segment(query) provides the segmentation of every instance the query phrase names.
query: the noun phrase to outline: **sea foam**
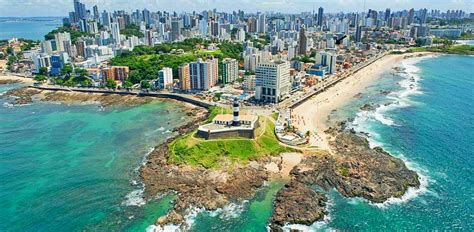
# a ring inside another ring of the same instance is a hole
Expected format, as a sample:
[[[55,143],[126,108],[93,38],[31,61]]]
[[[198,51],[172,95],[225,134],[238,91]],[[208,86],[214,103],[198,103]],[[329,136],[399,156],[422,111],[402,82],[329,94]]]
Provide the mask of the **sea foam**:
[[[355,131],[367,133],[369,135],[368,140],[371,147],[384,147],[381,136],[372,127],[373,122],[377,122],[387,126],[397,126],[396,122],[387,116],[387,113],[395,109],[409,107],[417,103],[410,99],[411,96],[422,94],[419,83],[421,81],[420,70],[416,65],[419,62],[425,59],[433,57],[434,56],[428,56],[426,57],[421,57],[413,58],[402,61],[402,66],[405,71],[399,74],[403,79],[397,83],[401,88],[400,90],[390,93],[386,98],[392,102],[388,104],[381,105],[373,111],[361,111],[356,114],[351,126]],[[420,184],[419,188],[409,188],[404,195],[398,198],[392,197],[382,203],[370,203],[370,204],[380,208],[384,208],[390,205],[403,203],[411,200],[422,194],[429,192],[428,188],[429,182],[429,178],[425,170],[409,160],[404,156],[395,152],[393,152],[397,157],[402,159],[410,170],[414,170],[418,173]]]

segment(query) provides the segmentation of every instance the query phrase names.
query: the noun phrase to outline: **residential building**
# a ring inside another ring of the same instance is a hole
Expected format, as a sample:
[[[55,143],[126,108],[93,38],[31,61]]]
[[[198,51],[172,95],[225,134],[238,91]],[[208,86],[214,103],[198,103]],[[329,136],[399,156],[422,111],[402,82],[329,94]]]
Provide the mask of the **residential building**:
[[[219,71],[220,82],[225,84],[233,82],[238,78],[238,67],[239,63],[236,59],[228,58],[224,58],[220,64],[220,73]]]
[[[158,72],[158,78],[155,84],[155,87],[162,89],[171,88],[173,84],[173,72],[172,68],[166,67],[163,68],[163,69]]]
[[[217,84],[218,78],[218,59],[209,59],[205,61],[200,59],[196,62],[191,62],[189,65],[189,72],[191,87],[191,89],[198,90],[207,90],[213,87]]]
[[[101,73],[102,75],[102,79],[104,83],[109,79],[113,79],[113,80],[122,82],[128,79],[129,71],[129,67],[125,66],[110,66],[112,67],[103,68]]]
[[[189,64],[186,63],[186,64],[181,65],[178,69],[178,73],[180,85],[180,89],[184,91],[188,91],[191,90],[191,86],[189,68]]]

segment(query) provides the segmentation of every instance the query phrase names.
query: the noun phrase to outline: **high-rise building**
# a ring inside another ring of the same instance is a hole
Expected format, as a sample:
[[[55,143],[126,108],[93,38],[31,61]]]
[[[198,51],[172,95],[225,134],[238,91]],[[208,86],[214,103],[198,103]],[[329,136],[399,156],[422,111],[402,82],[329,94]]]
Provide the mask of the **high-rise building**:
[[[358,26],[356,30],[355,41],[357,42],[361,42],[362,40],[362,35],[364,28],[364,26]]]
[[[185,63],[178,68],[178,73],[180,85],[180,89],[184,91],[188,91],[191,90],[190,73],[190,68],[188,63]]]
[[[218,78],[218,59],[209,59],[204,61],[200,58],[197,62],[193,62],[189,63],[189,69],[191,88],[197,90],[207,90],[213,87],[217,84]]]
[[[236,36],[236,40],[240,42],[244,42],[246,37],[246,34],[244,29],[242,28],[241,28],[237,31]]]
[[[304,24],[300,30],[299,35],[298,50],[298,54],[303,55],[305,55],[307,51],[307,39]]]
[[[173,81],[173,71],[172,69],[168,67],[164,67],[163,69],[158,72],[158,77],[157,81],[155,85],[158,88],[163,89],[172,87]]]
[[[332,74],[334,74],[336,71],[336,57],[334,54],[325,52],[320,52],[316,55],[315,60],[315,64],[328,67],[328,72]]]
[[[258,17],[258,33],[266,33],[266,26],[267,28],[266,21],[266,15],[264,14],[260,14]]]
[[[318,16],[317,25],[322,28],[323,22],[324,10],[321,6],[318,10]]]
[[[257,32],[257,20],[253,17],[249,17],[247,23],[247,32],[249,33],[253,33]]]
[[[153,34],[153,30],[146,30],[144,34],[145,34],[145,44],[149,46],[154,46]]]
[[[413,8],[412,7],[409,11],[408,18],[408,25],[410,25],[414,23],[414,13],[415,13]]]
[[[80,21],[81,19],[85,19],[87,14],[85,4],[81,3],[79,0],[75,0],[73,1],[74,5],[75,19],[74,23],[76,23]]]
[[[180,36],[180,22],[179,18],[175,18],[177,17],[173,18],[172,17],[171,24],[171,41],[174,41],[179,40]]]
[[[149,26],[151,22],[151,20],[150,11],[146,9],[145,8],[142,12],[143,20],[145,22],[146,26]]]
[[[238,78],[238,62],[236,59],[228,58],[224,58],[220,64],[220,76],[220,82],[225,84],[233,82]]]
[[[390,17],[391,11],[390,7],[389,9],[388,7],[385,12],[385,18],[384,16],[386,23]]]
[[[96,4],[93,8],[93,14],[94,20],[99,21],[100,16],[99,13],[98,7]]]
[[[110,24],[111,27],[112,37],[114,41],[114,43],[120,45],[121,41],[120,27],[118,23],[116,22]]]
[[[286,61],[277,61],[273,62],[263,63],[257,65],[256,72],[255,95],[255,99],[262,102],[277,103],[281,101],[285,96],[289,94],[290,90],[290,63]]]
[[[106,11],[104,10],[102,14],[102,22],[101,20],[102,25],[109,27],[111,23],[111,18],[110,14]]]
[[[70,46],[71,46],[71,38],[70,33],[66,32],[62,32],[64,33],[57,33],[55,34],[56,48],[57,48],[56,50],[60,52],[65,52],[67,47]]]
[[[425,24],[427,20],[427,16],[428,12],[427,14],[427,9],[425,8],[421,10],[420,20],[420,24]]]

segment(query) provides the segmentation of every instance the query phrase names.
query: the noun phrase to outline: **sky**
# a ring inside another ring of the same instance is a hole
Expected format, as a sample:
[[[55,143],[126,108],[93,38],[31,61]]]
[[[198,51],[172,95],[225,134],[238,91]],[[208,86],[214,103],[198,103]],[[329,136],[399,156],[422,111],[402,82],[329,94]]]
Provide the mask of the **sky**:
[[[152,11],[156,11],[160,10],[181,12],[185,11],[190,12],[194,10],[199,11],[216,8],[219,11],[231,11],[240,9],[249,12],[255,12],[259,11],[264,12],[271,11],[289,13],[297,13],[305,11],[311,11],[315,8],[323,7],[326,12],[360,12],[364,10],[364,0],[82,0],[86,5],[87,9],[92,9],[92,5],[98,5],[100,11],[107,10],[124,10],[129,11],[146,8]],[[73,11],[73,0],[0,0],[0,17],[7,17],[16,16],[20,17],[35,16],[67,16],[69,11]],[[446,10],[451,9],[461,9],[469,13],[474,12],[474,0],[369,0],[365,0],[365,8],[368,9],[384,10],[388,7],[394,10],[415,8],[416,9],[422,8]]]

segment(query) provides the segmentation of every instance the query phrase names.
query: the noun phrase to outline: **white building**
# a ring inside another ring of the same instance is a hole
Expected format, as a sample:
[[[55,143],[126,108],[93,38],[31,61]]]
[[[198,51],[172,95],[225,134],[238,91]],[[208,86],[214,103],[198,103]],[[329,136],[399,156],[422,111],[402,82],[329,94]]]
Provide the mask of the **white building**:
[[[268,62],[262,63],[257,65],[256,72],[255,95],[255,99],[259,101],[273,103],[277,103],[281,101],[285,96],[289,94],[290,90],[290,63],[286,61],[276,61],[272,62]]]
[[[110,24],[111,26],[112,37],[114,40],[115,44],[120,44],[121,42],[120,27],[118,23],[115,22]]]
[[[163,68],[163,69],[158,72],[158,79],[156,84],[155,84],[157,88],[163,89],[172,87],[173,83],[173,72],[172,68],[166,67]]]
[[[70,47],[71,45],[71,38],[70,33],[66,32],[62,33],[56,33],[55,35],[55,39],[56,43],[57,51],[62,52],[66,51],[67,47]]]

